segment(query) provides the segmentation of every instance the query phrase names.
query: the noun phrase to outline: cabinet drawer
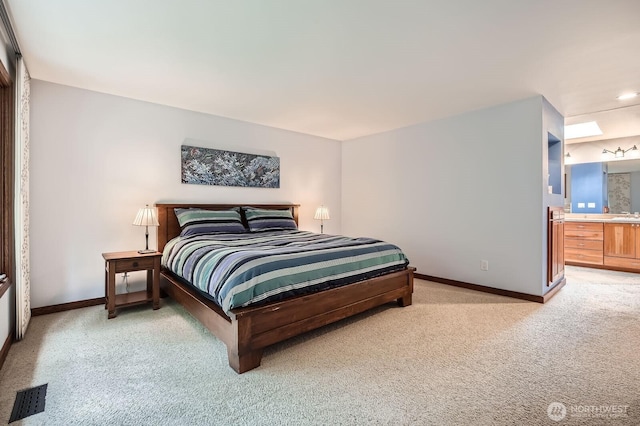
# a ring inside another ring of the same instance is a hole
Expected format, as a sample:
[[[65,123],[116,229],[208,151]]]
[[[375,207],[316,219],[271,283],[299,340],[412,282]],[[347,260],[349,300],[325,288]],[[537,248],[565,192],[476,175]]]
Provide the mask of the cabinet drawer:
[[[570,262],[582,263],[589,264],[594,264],[603,265],[603,250],[588,250],[573,248],[569,248],[565,247],[564,253],[565,257],[565,261]]]
[[[603,251],[603,242],[600,240],[574,239],[576,238],[565,238],[564,242],[565,248],[571,248],[591,250],[596,250]]]
[[[608,266],[640,270],[640,259],[615,257],[609,256],[604,256],[604,264]]]
[[[603,223],[589,222],[573,222],[565,221],[565,230],[578,231],[590,231],[603,232]]]
[[[576,230],[567,230],[565,227],[565,238],[584,239],[591,240],[595,240],[602,241],[603,239],[604,231]]]
[[[154,257],[145,257],[147,258],[127,259],[117,260],[115,263],[115,272],[117,273],[134,271],[139,270],[145,270],[154,268]]]

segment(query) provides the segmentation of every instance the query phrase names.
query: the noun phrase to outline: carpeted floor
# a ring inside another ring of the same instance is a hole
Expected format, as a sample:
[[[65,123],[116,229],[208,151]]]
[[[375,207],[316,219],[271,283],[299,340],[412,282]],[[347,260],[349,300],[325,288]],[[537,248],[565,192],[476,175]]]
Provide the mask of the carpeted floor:
[[[144,307],[120,310],[118,317],[110,321],[101,306],[33,318],[25,340],[13,344],[0,375],[0,422],[8,422],[17,390],[48,383],[45,411],[12,424],[39,425],[335,425],[384,424],[449,425],[640,424],[640,275],[568,267],[568,285],[544,305],[416,280],[413,306],[401,308],[390,305],[307,334],[267,349],[260,368],[239,376],[228,367],[225,347],[175,302],[165,298],[159,311]]]

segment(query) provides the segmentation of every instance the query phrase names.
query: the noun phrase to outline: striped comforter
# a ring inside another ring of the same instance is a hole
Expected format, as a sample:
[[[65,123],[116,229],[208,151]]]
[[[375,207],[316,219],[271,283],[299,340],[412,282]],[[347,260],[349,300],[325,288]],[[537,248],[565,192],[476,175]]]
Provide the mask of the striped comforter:
[[[409,261],[397,246],[370,238],[353,238],[293,230],[238,234],[213,234],[174,238],[166,244],[162,259],[162,265],[210,296],[227,314],[232,309],[259,303],[279,300],[294,295],[307,294],[368,279],[388,273],[405,269]]]

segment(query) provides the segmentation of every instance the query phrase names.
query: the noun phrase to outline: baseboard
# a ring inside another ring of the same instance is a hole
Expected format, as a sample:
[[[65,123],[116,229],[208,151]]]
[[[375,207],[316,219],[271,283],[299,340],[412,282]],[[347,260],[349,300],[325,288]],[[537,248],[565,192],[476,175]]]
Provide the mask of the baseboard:
[[[100,297],[98,298],[90,299],[48,306],[35,308],[31,309],[31,315],[36,316],[43,315],[60,312],[76,309],[98,305],[105,303],[105,297]]]
[[[560,289],[566,285],[566,279],[564,276],[561,281],[560,281],[553,287],[543,296],[543,300],[542,303],[546,303],[547,302],[554,296],[558,293]]]
[[[5,361],[8,354],[10,348],[13,342],[13,332],[11,332],[7,337],[0,351],[0,369],[1,369]]]
[[[557,284],[544,296],[539,296],[507,290],[499,289],[450,279],[415,273],[415,278],[444,284],[473,290],[488,293],[529,301],[540,303],[544,303],[552,297],[565,285],[566,281],[564,278]]]

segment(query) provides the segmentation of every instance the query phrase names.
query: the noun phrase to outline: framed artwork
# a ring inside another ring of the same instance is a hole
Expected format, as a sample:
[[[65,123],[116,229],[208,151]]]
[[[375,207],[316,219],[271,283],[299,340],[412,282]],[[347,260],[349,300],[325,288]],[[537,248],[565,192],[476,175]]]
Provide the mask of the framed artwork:
[[[271,188],[280,188],[280,164],[279,157],[274,157],[192,146],[181,145],[181,182],[187,184],[195,184],[225,186]]]

